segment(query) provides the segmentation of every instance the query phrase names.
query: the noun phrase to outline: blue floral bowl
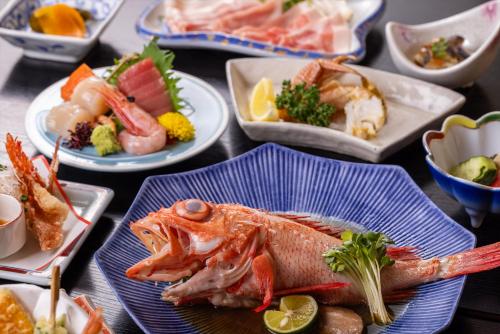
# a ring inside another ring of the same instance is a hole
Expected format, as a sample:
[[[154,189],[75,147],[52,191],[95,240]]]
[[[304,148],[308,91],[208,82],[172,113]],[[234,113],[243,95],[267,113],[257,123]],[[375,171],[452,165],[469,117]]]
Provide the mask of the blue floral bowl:
[[[96,43],[100,35],[121,6],[124,0],[11,0],[0,13],[0,36],[13,45],[22,48],[26,56],[33,58],[65,62],[76,62],[83,58]],[[86,22],[87,34],[84,38],[80,38],[67,36],[49,35],[32,31],[29,24],[29,20],[33,11],[42,6],[51,5],[56,3],[63,3],[76,8],[87,10],[92,14],[92,18]]]
[[[479,227],[487,213],[500,213],[500,188],[495,188],[483,185],[453,176],[448,173],[451,168],[461,162],[478,155],[492,156],[500,153],[500,112],[490,112],[475,121],[462,115],[454,115],[447,118],[444,123],[441,131],[427,131],[423,137],[423,144],[428,154],[426,159],[433,177],[443,191],[455,199],[464,206],[471,219],[472,227]]]

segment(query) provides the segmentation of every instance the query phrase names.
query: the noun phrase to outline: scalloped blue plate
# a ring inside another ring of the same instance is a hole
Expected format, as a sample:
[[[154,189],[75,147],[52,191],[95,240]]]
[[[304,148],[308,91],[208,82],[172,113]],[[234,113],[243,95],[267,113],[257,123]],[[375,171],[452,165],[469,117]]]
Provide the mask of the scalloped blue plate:
[[[177,199],[196,198],[220,203],[227,202],[236,202],[252,207],[284,212],[289,211],[306,212],[356,223],[367,229],[384,232],[398,244],[417,246],[420,256],[425,258],[448,255],[472,248],[475,244],[475,236],[449,218],[431,202],[403,169],[397,166],[360,164],[350,163],[312,156],[273,144],[265,144],[254,150],[228,161],[197,170],[184,173],[150,177],[146,179],[131,207],[115,233],[95,255],[97,264],[121,303],[140,328],[147,333],[267,333],[262,323],[261,315],[244,309],[216,309],[208,304],[188,307],[176,307],[160,300],[161,291],[165,285],[132,281],[123,275],[126,269],[148,255],[147,251],[129,229],[129,223],[163,207],[171,206]],[[393,324],[385,327],[369,326],[368,333],[435,333],[446,327],[450,322],[457,306],[464,283],[465,276],[420,286],[415,297],[397,309],[397,317]]]
[[[163,5],[167,0],[159,0],[148,6],[136,21],[136,30],[137,34],[148,41],[153,35],[159,38],[158,43],[164,47],[187,48],[203,48],[216,49],[241,53],[256,56],[286,56],[306,58],[331,58],[341,55],[350,55],[356,57],[356,61],[360,61],[366,55],[366,38],[369,32],[381,17],[385,9],[385,0],[349,0],[349,5],[353,12],[353,17],[350,24],[352,33],[352,41],[351,50],[346,53],[330,53],[288,48],[281,46],[238,37],[229,34],[213,32],[202,32],[172,33],[168,25],[164,22]]]

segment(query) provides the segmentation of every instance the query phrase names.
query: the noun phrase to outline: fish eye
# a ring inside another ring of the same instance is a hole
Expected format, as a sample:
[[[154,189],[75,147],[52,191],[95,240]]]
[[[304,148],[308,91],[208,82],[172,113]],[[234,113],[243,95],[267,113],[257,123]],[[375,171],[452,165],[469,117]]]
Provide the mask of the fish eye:
[[[205,202],[198,199],[189,199],[180,202],[176,204],[174,209],[176,214],[181,217],[192,220],[196,221],[200,221],[208,217],[211,211],[211,207]]]

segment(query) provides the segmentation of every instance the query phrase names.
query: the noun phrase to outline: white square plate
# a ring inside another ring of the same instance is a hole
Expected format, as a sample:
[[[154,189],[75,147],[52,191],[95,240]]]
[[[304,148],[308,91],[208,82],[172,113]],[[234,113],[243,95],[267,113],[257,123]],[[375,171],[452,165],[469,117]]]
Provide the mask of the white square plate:
[[[374,83],[385,96],[388,109],[388,117],[387,122],[375,138],[367,141],[344,133],[342,128],[335,129],[290,122],[258,122],[250,121],[249,112],[249,99],[254,85],[265,76],[273,81],[275,92],[280,92],[282,80],[290,79],[311,60],[305,59],[269,58],[242,58],[227,61],[226,72],[237,120],[244,131],[252,140],[277,142],[292,145],[318,148],[348,155],[373,162],[379,162],[415,140],[428,128],[435,125],[446,116],[456,112],[465,102],[464,96],[449,89],[422,81],[399,75],[362,66],[350,65]]]
[[[64,181],[57,181],[58,196],[67,202],[71,209],[63,226],[64,241],[62,246],[55,250],[42,252],[33,236],[28,231],[26,243],[21,250],[8,257],[0,259],[0,278],[16,281],[47,286],[50,284],[52,265],[56,263],[60,266],[61,274],[63,273],[95,225],[115,194],[111,189]],[[48,173],[48,165],[46,160],[42,155],[34,159],[34,163],[42,177],[46,177]]]

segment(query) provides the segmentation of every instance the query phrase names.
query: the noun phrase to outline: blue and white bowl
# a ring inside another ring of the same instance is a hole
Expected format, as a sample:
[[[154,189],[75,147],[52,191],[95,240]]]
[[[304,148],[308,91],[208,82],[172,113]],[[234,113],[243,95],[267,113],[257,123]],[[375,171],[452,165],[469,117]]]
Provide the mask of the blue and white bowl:
[[[500,153],[500,112],[490,112],[475,121],[465,116],[455,115],[448,117],[443,124],[441,131],[427,131],[423,137],[423,144],[427,152],[426,161],[435,180],[443,191],[463,205],[470,217],[472,226],[479,227],[488,212],[500,214],[500,189],[487,186],[453,176],[447,172],[461,162],[478,155],[492,156]]]
[[[65,62],[76,62],[83,58],[97,42],[99,37],[123,3],[123,0],[11,0],[0,13],[0,36],[14,46],[22,48],[26,56],[33,58]],[[84,38],[80,38],[68,36],[62,36],[45,34],[32,31],[29,25],[29,20],[34,10],[42,6],[51,5],[57,3],[63,3],[76,8],[87,10],[92,14],[92,18],[86,22],[87,34]]]
[[[339,220],[351,225],[354,221],[360,228],[384,232],[399,245],[412,245],[416,247],[419,255],[425,258],[454,254],[473,247],[475,243],[474,235],[448,217],[431,202],[402,168],[396,166],[350,163],[313,156],[299,152],[274,144],[264,144],[256,149],[233,159],[204,168],[184,173],[155,176],[147,178],[121,224],[95,256],[98,265],[112,289],[125,309],[145,333],[224,334],[244,333],[251,334],[261,334],[267,332],[263,325],[262,315],[246,309],[215,308],[210,305],[197,305],[189,307],[176,307],[159,299],[166,283],[140,282],[128,279],[124,274],[127,268],[148,256],[147,250],[130,230],[129,223],[145,216],[152,211],[171,206],[178,199],[196,198],[219,203],[240,203],[250,207],[267,209],[273,212],[287,212],[308,213],[331,218],[325,221]],[[388,327],[369,326],[368,333],[426,334],[439,332],[450,323],[459,300],[465,277],[451,279],[418,286],[415,296],[407,303],[397,306],[391,306],[397,315],[396,320]]]

